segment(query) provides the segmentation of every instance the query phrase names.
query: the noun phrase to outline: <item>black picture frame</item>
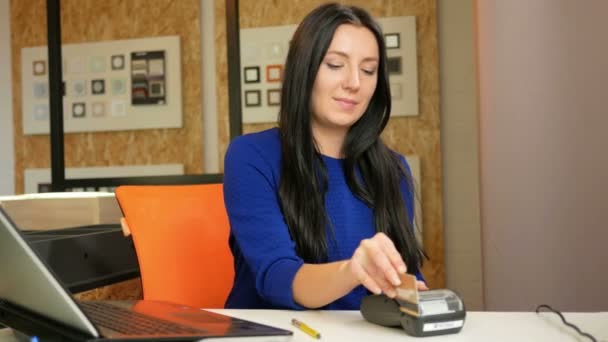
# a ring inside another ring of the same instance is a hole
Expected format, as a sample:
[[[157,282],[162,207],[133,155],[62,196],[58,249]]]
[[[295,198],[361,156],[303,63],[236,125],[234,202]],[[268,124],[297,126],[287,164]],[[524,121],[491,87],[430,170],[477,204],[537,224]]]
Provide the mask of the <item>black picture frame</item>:
[[[121,55],[112,55],[110,61],[111,66],[111,70],[123,70],[125,67],[125,63],[126,63],[124,55],[120,54]]]
[[[257,107],[261,106],[262,102],[262,95],[260,90],[245,90],[244,95],[245,107]],[[254,96],[254,99],[250,99],[250,96]]]
[[[387,68],[389,75],[401,75],[402,73],[402,57],[398,56],[394,57],[388,57],[387,62]]]
[[[400,42],[400,34],[397,32],[392,32],[390,33],[385,33],[384,36],[386,49],[399,49],[401,45]],[[391,42],[391,41],[396,39],[396,44],[389,43]]]
[[[91,80],[91,94],[94,95],[104,95],[106,92],[105,80],[103,79],[95,79]]]
[[[261,82],[260,71],[260,67],[258,66],[247,66],[249,67],[244,67],[243,72],[244,83],[250,84],[253,83],[259,83]],[[255,72],[255,76],[252,78],[248,78],[248,73],[252,71]]]
[[[72,110],[71,110],[73,119],[74,118],[84,118],[86,115],[86,103],[84,102],[75,102],[73,103],[72,104]],[[79,108],[83,109],[82,110],[79,114],[78,109]]]

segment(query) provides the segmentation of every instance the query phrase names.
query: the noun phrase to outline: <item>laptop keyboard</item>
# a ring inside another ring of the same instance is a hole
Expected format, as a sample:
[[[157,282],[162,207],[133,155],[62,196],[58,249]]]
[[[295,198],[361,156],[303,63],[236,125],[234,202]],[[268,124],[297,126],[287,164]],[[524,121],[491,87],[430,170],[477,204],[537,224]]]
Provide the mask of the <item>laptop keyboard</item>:
[[[108,303],[98,302],[79,302],[82,309],[95,324],[108,329],[127,335],[194,335],[204,333],[205,331],[193,328],[139,313]]]

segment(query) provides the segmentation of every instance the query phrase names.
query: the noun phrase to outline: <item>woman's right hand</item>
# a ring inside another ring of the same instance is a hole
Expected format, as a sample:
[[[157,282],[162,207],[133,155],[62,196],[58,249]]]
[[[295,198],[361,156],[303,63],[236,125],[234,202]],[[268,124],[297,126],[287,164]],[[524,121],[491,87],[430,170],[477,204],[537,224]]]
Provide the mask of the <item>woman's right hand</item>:
[[[395,288],[401,284],[400,275],[407,271],[407,266],[391,240],[383,233],[378,233],[371,238],[363,240],[355,251],[349,262],[351,272],[360,284],[361,284],[373,293],[378,294],[383,293],[390,298],[394,298],[397,294]],[[418,290],[424,290],[428,289],[423,282],[418,281]]]

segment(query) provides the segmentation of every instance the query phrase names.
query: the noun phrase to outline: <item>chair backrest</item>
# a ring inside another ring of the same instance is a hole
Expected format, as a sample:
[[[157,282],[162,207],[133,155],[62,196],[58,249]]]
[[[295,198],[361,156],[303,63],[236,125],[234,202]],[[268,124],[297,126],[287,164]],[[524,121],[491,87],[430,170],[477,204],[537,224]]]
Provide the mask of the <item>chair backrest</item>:
[[[134,186],[121,186],[116,189],[116,196],[132,235],[140,267],[144,299],[149,300],[160,300],[204,308],[223,308],[226,299],[233,283],[234,273],[233,257],[228,244],[229,232],[229,222],[224,204],[222,184],[202,184],[204,185]]]

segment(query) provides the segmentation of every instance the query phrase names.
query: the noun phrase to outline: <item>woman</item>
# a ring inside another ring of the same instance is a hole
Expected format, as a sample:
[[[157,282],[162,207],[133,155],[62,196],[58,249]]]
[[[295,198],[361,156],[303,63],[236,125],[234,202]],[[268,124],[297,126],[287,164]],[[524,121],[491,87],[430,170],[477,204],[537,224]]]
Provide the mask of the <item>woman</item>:
[[[328,4],[317,8],[305,17],[292,38],[285,66],[278,128],[238,137],[229,145],[225,160],[224,195],[231,226],[230,244],[235,260],[235,282],[226,304],[226,308],[288,308],[359,309],[361,299],[370,292],[394,297],[400,281],[399,274],[407,271],[421,279],[420,269],[424,255],[416,241],[413,229],[413,191],[410,173],[405,159],[387,148],[379,137],[388,120],[391,107],[384,39],[378,24],[363,9],[337,4]],[[419,281],[419,289],[426,289],[424,283]]]

